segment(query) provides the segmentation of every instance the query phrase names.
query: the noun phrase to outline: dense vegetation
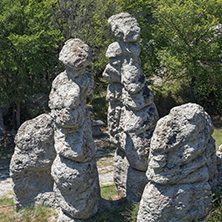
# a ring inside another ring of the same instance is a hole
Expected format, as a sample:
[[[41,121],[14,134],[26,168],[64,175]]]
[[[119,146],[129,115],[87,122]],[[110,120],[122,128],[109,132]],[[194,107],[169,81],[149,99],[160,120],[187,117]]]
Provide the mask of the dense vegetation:
[[[93,63],[89,69],[94,75],[96,84],[94,95],[89,100],[94,109],[94,118],[106,118],[105,92],[107,83],[101,77],[107,61],[105,54],[108,45],[115,40],[106,21],[112,15],[123,11],[127,11],[135,16],[140,24],[142,31],[140,41],[142,49],[141,59],[144,73],[147,77],[148,82],[154,93],[156,102],[161,116],[166,114],[172,106],[190,101],[199,103],[212,115],[222,115],[222,6],[221,0],[114,0],[21,0],[0,0],[0,7],[0,90],[0,108],[9,107],[7,122],[8,129],[17,128],[22,122],[40,113],[30,110],[28,103],[32,95],[41,94],[48,95],[52,81],[56,75],[64,69],[58,61],[58,54],[65,41],[70,38],[80,38],[92,47],[93,55]],[[159,80],[159,84],[154,83]]]

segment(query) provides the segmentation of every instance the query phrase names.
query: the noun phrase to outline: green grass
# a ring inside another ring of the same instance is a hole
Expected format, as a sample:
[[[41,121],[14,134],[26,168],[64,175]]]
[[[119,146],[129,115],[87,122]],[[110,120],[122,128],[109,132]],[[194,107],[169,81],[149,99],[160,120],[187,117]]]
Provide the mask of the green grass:
[[[54,209],[44,206],[32,206],[28,208],[24,209],[22,209],[17,212],[14,209],[14,204],[12,198],[8,198],[7,195],[0,197],[0,221],[3,222],[43,222],[56,221],[57,215],[56,211]]]
[[[222,220],[222,196],[220,192],[214,195],[214,200],[212,201],[213,207],[213,208],[208,215],[205,221],[208,222],[221,222]]]
[[[222,127],[215,127],[213,135],[213,137],[216,141],[216,145],[217,151],[220,144],[221,146],[222,142]]]
[[[117,196],[117,192],[116,191],[114,183],[113,185],[109,185],[101,187],[101,197],[107,200],[113,200],[111,199],[115,196]]]
[[[222,143],[222,118],[216,117],[212,117],[212,119],[214,126],[214,130],[213,137],[216,141],[216,149],[218,150],[219,145],[221,145]]]
[[[12,198],[8,198],[6,195],[0,198],[0,221],[3,222],[56,222],[57,215],[55,210],[51,208],[44,206],[35,206],[37,207],[32,206],[26,209],[23,209],[18,212],[14,212],[13,202]],[[90,222],[136,222],[138,209],[139,209],[139,204],[136,204],[131,207],[127,206],[123,206],[122,208],[114,209],[107,209],[103,211],[99,211],[95,216],[88,220]],[[222,222],[222,204],[220,196],[213,201],[213,210],[209,214],[205,221],[206,222]],[[110,198],[113,194],[117,195],[114,191],[114,185],[109,186],[101,187],[101,192],[103,197]]]

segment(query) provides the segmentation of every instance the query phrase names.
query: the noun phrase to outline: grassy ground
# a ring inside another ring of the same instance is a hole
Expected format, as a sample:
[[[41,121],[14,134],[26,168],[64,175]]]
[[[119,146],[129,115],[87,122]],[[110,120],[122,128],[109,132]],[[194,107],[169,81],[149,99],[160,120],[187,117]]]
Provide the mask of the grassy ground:
[[[0,221],[3,222],[56,222],[57,217],[57,213],[54,209],[46,207],[36,206],[38,207],[31,207],[27,209],[21,210],[19,212],[15,212],[12,198],[8,198],[6,195],[0,198]],[[137,204],[131,207],[126,206],[121,207],[117,209],[108,209],[104,211],[98,213],[92,218],[87,222],[136,222],[137,215],[139,204]],[[217,199],[213,201],[214,206],[213,210],[210,212],[205,222],[222,222],[222,205],[221,200]],[[114,185],[110,186],[106,186],[101,188],[101,195],[106,199],[111,200],[116,194],[115,190]]]
[[[3,222],[56,222],[57,215],[56,210],[45,206],[30,207],[26,209],[21,210],[17,212],[14,209],[14,204],[12,198],[8,198],[8,196],[7,195],[0,197],[0,221]]]
[[[117,192],[116,191],[114,183],[113,185],[109,185],[101,187],[101,197],[107,200],[111,200],[117,196]]]
[[[214,130],[213,137],[216,141],[216,147],[218,150],[219,145],[221,145],[222,143],[222,118],[218,119],[220,118],[212,118],[214,125]]]
[[[218,127],[215,127],[213,135],[213,137],[216,141],[216,147],[218,150],[218,148],[222,143],[222,128]]]

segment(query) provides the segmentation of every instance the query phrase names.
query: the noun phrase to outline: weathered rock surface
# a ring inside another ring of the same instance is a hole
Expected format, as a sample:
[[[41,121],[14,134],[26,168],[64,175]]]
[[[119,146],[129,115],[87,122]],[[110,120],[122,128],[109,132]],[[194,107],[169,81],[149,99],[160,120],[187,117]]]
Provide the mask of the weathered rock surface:
[[[127,13],[119,13],[121,14],[111,16],[108,21],[109,24],[116,37],[122,39],[127,42],[134,42],[138,40],[139,38],[140,32],[140,28],[138,24],[136,19],[134,17]]]
[[[84,222],[84,220],[75,219],[71,217],[67,214],[65,213],[61,210],[59,212],[57,221],[62,222]]]
[[[13,184],[14,196],[15,208],[18,209],[22,207],[26,207],[32,204],[37,204],[40,202],[45,202],[44,194],[53,191],[53,180],[51,176],[51,167],[52,163],[55,158],[56,154],[54,147],[54,143],[53,136],[54,136],[52,123],[53,123],[52,117],[47,114],[43,114],[39,116],[22,124],[22,125],[19,129],[15,139],[15,151],[12,157],[10,165],[10,175],[12,178]],[[47,205],[54,205],[56,202],[53,195],[52,195],[47,198]]]
[[[141,62],[139,57],[141,49],[138,41],[140,33],[140,28],[135,18],[127,13],[120,13],[109,18],[108,22],[116,37],[119,38],[115,43],[110,44],[105,55],[109,58],[109,63],[104,71],[103,76],[109,83],[107,90],[107,99],[109,103],[108,114],[108,126],[111,136],[111,140],[118,148],[118,153],[121,150],[126,157],[131,167],[138,171],[143,171],[144,176],[147,168],[150,143],[151,137],[155,126],[158,119],[158,115],[156,107],[153,101],[153,94],[147,87],[145,77],[141,69]],[[126,165],[123,160],[124,158],[118,163],[118,157],[114,166],[114,181],[116,181],[117,190],[126,190],[123,185],[127,176],[122,174],[127,172],[126,170]],[[123,180],[119,179],[121,174]],[[144,185],[138,185],[138,187],[143,187]],[[143,180],[138,180],[142,183]]]
[[[55,78],[52,84],[52,89],[50,95],[49,107],[54,118],[54,131],[55,149],[57,153],[57,157],[53,163],[51,172],[54,180],[54,191],[61,211],[57,222],[68,221],[79,221],[87,219],[92,216],[97,212],[99,206],[100,192],[95,155],[95,146],[92,136],[91,123],[88,111],[86,107],[86,99],[93,89],[93,77],[91,73],[85,72],[85,68],[91,61],[91,53],[89,47],[79,39],[70,39],[65,44],[60,53],[59,59],[64,63],[66,70]]]
[[[146,176],[146,172],[137,170],[131,167],[129,167],[127,175],[126,195],[127,201],[132,204],[140,201],[140,200],[145,187],[148,182],[148,180]]]
[[[117,149],[114,156],[113,163],[114,169],[113,176],[114,182],[118,195],[122,197],[126,196],[126,192],[127,174],[129,166],[129,163],[126,157],[124,152],[122,150],[118,149]]]
[[[164,186],[150,182],[145,187],[141,201],[137,219],[138,222],[142,221],[147,222],[185,222],[198,221],[198,219],[203,219],[207,215],[211,201],[211,188],[208,182],[205,181],[194,184],[182,184],[178,185]]]
[[[219,190],[222,190],[222,144],[221,144],[218,149],[217,154],[216,152],[217,158],[217,163],[218,175],[218,179],[217,177],[218,181],[218,186]]]
[[[207,214],[210,208],[210,204],[212,199],[212,190],[215,189],[217,173],[215,157],[216,153],[214,142],[212,138],[213,126],[209,116],[200,105],[189,103],[184,105],[173,108],[168,115],[159,120],[152,137],[147,176],[149,182],[144,190],[138,214],[138,222],[144,222],[148,220],[152,222],[179,221],[191,221],[204,218]]]
[[[90,49],[88,45],[83,42],[82,40],[78,39],[69,39],[69,40],[65,42],[65,44],[62,49],[59,55],[59,60],[62,61],[66,68],[70,68],[74,70],[78,70],[83,71],[80,73],[84,73],[84,68],[91,63],[91,58],[92,54]],[[73,72],[73,77],[76,77],[75,73],[76,74],[80,72],[75,72],[74,74]]]

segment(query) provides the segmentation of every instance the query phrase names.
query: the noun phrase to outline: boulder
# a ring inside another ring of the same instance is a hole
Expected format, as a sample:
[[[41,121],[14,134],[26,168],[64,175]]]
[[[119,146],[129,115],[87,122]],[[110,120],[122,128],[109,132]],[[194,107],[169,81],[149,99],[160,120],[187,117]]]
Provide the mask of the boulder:
[[[134,42],[138,40],[140,35],[140,28],[137,21],[133,16],[128,13],[122,13],[115,15],[111,16],[108,20],[109,25],[110,25],[113,32],[116,37],[123,40],[127,42]]]
[[[17,210],[22,207],[26,207],[30,205],[39,203],[40,201],[44,202],[45,198],[41,198],[46,193],[53,191],[53,180],[51,176],[51,166],[56,156],[56,152],[54,148],[54,140],[53,125],[52,127],[53,120],[51,116],[47,114],[43,114],[33,119],[24,122],[19,129],[15,139],[15,151],[12,157],[10,165],[10,175],[12,179],[13,183],[14,199],[16,211]],[[56,202],[53,195],[48,197],[47,205],[52,205]],[[38,201],[35,201],[37,197]]]
[[[210,204],[212,200],[212,192],[217,182],[217,170],[215,158],[216,152],[214,142],[212,138],[213,129],[213,125],[209,116],[200,105],[191,103],[172,108],[169,114],[158,121],[151,140],[150,149],[150,153],[148,161],[147,177],[149,181],[143,193],[139,209],[137,222],[146,222],[148,217],[150,222],[181,221],[191,221],[204,219],[207,215],[210,209]]]

